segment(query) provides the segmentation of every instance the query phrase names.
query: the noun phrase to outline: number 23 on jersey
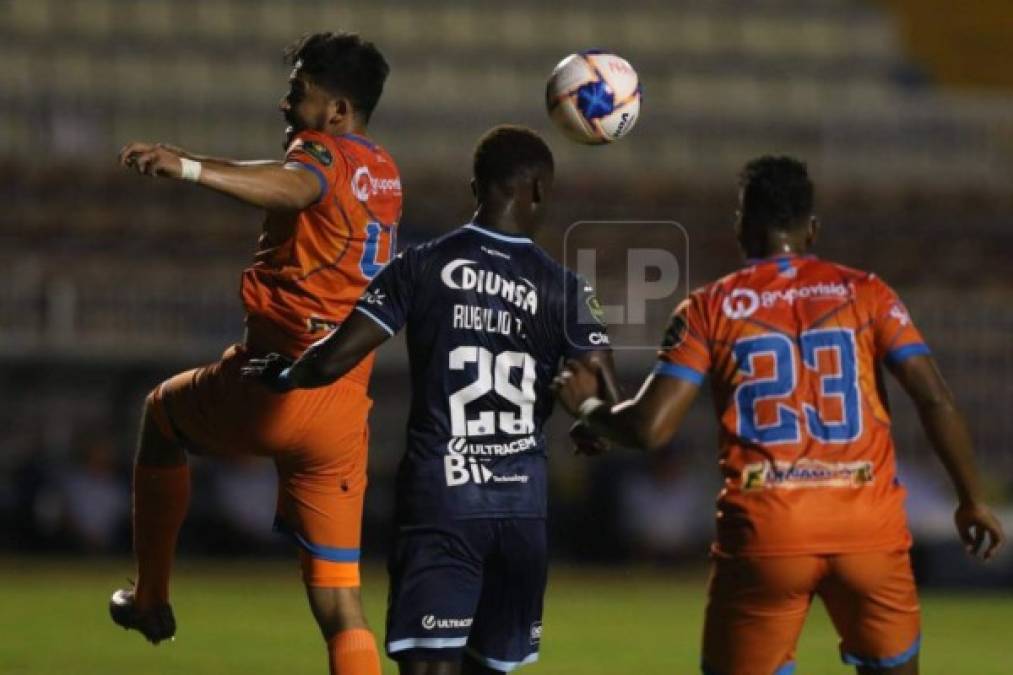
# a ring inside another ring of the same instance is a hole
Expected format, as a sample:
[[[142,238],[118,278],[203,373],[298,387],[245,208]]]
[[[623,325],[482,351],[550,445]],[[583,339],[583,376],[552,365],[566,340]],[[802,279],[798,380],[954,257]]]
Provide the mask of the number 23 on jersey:
[[[862,411],[858,379],[857,351],[854,330],[835,328],[809,330],[800,334],[797,344],[781,333],[770,333],[739,339],[732,350],[740,371],[746,378],[735,388],[734,397],[738,421],[737,434],[746,440],[767,445],[801,442],[803,425],[808,434],[819,442],[832,444],[853,442],[862,433]],[[810,392],[800,390],[799,360],[803,369],[818,379],[818,385]],[[767,401],[773,403],[776,411],[773,422],[761,423],[758,414],[758,404]],[[771,375],[758,376],[761,359],[769,359],[773,365]],[[828,399],[836,399],[840,412],[831,419],[826,413]],[[822,354],[833,355],[830,359],[821,359]]]

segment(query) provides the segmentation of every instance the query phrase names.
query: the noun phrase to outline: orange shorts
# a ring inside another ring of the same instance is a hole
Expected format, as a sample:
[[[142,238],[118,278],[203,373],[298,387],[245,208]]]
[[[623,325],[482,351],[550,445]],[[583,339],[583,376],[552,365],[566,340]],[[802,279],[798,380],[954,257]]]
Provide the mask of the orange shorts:
[[[841,658],[847,664],[877,668],[897,667],[915,657],[920,645],[920,607],[907,551],[817,556],[715,558],[710,584],[703,640],[702,669],[707,675],[787,675],[794,672],[794,655],[796,644],[814,595],[820,596],[840,637]]]
[[[229,347],[219,362],[176,375],[157,386],[149,398],[149,412],[164,433],[176,439],[192,453],[213,456],[259,455],[273,457],[278,471],[279,481],[276,527],[291,534],[301,547],[304,579],[311,586],[350,587],[359,585],[359,552],[363,503],[365,491],[368,437],[367,417],[372,402],[362,384],[341,380],[327,387],[276,394],[261,384],[242,379],[240,369],[251,356],[242,346]]]

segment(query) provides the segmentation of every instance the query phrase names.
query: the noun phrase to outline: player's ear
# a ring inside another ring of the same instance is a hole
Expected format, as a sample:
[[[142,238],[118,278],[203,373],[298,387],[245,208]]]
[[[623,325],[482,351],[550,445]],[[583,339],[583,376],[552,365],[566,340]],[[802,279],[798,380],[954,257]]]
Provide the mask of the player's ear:
[[[539,171],[533,176],[531,197],[533,206],[538,207],[542,207],[548,199],[554,177],[552,171]]]
[[[745,245],[741,210],[736,210],[733,226],[734,233],[737,241],[744,252],[747,250]]]
[[[542,179],[536,176],[532,181],[531,188],[531,201],[534,208],[541,207],[545,194],[545,186]]]
[[[354,115],[354,110],[350,102],[347,98],[341,97],[332,99],[328,107],[328,122],[333,126],[341,125],[344,121]]]
[[[811,216],[808,225],[808,229],[806,239],[807,246],[810,247],[816,242],[821,225],[821,224],[817,216]]]

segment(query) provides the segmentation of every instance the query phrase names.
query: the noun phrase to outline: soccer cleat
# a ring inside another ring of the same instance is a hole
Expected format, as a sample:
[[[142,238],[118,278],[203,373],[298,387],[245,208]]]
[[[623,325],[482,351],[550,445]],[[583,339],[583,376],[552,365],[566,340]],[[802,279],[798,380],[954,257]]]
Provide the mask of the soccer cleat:
[[[109,602],[109,609],[112,620],[125,629],[136,629],[150,642],[156,645],[164,639],[175,640],[176,624],[172,609],[169,604],[163,604],[143,612],[136,608],[134,600],[134,588],[115,590]]]

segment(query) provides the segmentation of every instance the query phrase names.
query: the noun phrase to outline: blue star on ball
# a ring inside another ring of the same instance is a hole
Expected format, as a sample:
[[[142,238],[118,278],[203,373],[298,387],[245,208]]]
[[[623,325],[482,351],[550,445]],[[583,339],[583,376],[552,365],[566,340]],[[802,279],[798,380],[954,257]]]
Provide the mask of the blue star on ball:
[[[585,118],[590,119],[600,118],[611,113],[614,108],[614,95],[605,82],[599,80],[582,85],[577,91],[577,106]]]

